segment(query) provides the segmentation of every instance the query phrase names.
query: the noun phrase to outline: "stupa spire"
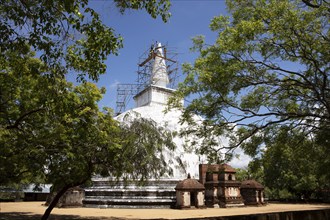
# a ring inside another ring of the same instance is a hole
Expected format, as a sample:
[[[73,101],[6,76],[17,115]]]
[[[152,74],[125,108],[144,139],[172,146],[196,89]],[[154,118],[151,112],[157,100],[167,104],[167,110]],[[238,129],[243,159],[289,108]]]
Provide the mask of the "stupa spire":
[[[166,64],[165,59],[166,59],[164,53],[161,43],[156,43],[156,47],[154,50],[154,57],[155,55],[154,62],[152,67],[152,71],[151,84],[154,85],[162,87],[166,87],[169,82],[169,78],[168,76]]]

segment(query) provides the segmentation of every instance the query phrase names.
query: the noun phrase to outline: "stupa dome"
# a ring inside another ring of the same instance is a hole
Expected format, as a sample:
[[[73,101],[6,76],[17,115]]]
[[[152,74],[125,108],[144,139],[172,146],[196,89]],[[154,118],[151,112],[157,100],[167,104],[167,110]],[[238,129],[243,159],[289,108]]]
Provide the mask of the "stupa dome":
[[[177,135],[173,137],[173,141],[176,145],[176,149],[172,152],[168,150],[165,153],[166,160],[173,171],[173,176],[169,178],[180,179],[185,178],[187,173],[190,173],[192,177],[197,178],[199,177],[199,173],[198,168],[199,164],[205,162],[205,158],[194,153],[193,149],[187,149],[187,144],[197,138],[193,136],[181,137]],[[185,129],[186,124],[182,124],[179,122],[182,112],[179,110],[174,109],[165,113],[166,106],[162,105],[148,105],[146,106],[138,107],[127,111],[117,116],[116,119],[122,123],[125,123],[125,119],[129,121],[136,117],[140,117],[148,119],[151,119],[157,123],[158,125],[163,127],[174,133],[179,133],[181,129]],[[195,119],[198,120],[198,117]]]

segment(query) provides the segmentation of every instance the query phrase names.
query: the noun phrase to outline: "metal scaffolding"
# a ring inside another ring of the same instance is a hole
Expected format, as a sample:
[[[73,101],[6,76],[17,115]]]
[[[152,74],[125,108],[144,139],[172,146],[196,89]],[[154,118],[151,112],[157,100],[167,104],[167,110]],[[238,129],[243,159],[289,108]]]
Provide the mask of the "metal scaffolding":
[[[136,84],[118,84],[117,87],[117,91],[116,110],[116,115],[117,115],[125,111],[126,109],[127,104],[131,101],[131,98],[134,97],[137,93],[138,89],[138,85]]]
[[[132,97],[133,97],[151,85],[152,68],[155,57],[158,56],[156,52],[157,48],[157,42],[151,45],[150,49],[146,50],[139,58],[136,84],[118,84],[117,87],[116,116],[117,115],[125,111],[127,106],[130,101],[132,101]],[[176,53],[174,48],[170,48],[166,45],[161,45],[164,52],[164,59],[166,64],[168,77],[169,77],[169,83],[166,87],[174,89],[177,87],[178,71],[178,65],[177,58],[178,54]]]

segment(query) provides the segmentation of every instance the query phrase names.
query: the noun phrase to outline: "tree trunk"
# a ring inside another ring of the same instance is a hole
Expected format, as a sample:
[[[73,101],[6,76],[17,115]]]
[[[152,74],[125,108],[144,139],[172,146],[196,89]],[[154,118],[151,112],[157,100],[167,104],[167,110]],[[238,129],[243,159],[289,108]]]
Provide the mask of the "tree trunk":
[[[55,196],[50,203],[48,207],[45,211],[41,219],[42,220],[47,220],[51,212],[58,202],[61,197],[69,188],[74,187],[71,184],[69,185],[64,186],[61,190],[57,192]]]
[[[78,182],[66,185],[59,191],[57,193],[50,203],[48,207],[45,211],[41,219],[42,220],[47,220],[49,218],[50,214],[53,209],[57,204],[62,195],[69,189],[73,187],[82,185],[83,184],[89,179],[90,179],[90,176],[87,176],[89,177],[84,179],[80,182]]]

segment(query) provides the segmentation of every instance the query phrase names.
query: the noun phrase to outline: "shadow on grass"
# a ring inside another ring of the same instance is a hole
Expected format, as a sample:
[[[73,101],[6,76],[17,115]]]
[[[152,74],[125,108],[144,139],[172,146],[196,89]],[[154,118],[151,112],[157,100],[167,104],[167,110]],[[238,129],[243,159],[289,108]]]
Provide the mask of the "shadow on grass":
[[[28,212],[0,212],[0,220],[23,220],[21,219],[28,220],[40,220],[42,216],[42,215],[35,214]],[[76,215],[65,215],[51,214],[48,220],[123,220],[122,218],[106,217],[84,217]]]

